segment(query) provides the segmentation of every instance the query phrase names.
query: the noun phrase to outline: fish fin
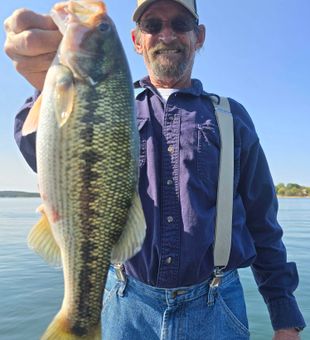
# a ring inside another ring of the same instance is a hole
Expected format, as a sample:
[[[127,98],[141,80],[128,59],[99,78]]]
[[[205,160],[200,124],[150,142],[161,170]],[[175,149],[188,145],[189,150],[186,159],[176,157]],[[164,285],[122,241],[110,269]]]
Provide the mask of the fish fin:
[[[52,233],[51,227],[47,217],[44,211],[44,206],[42,205],[37,209],[42,215],[39,221],[31,230],[28,236],[28,246],[31,248],[45,260],[48,264],[53,265],[58,267],[62,266],[61,256],[61,252],[59,247]]]
[[[74,79],[71,71],[67,68],[66,72],[60,72],[55,83],[54,92],[54,108],[56,117],[59,127],[63,127],[68,120],[73,110],[74,101],[75,95],[75,90]]]
[[[78,339],[85,340],[101,340],[101,321],[85,335],[74,334],[72,329],[71,329],[68,321],[64,314],[61,310],[55,317],[41,338],[41,340],[80,340]],[[79,330],[77,326],[75,333],[79,333]]]
[[[138,192],[136,192],[133,200],[132,205],[129,211],[127,223],[118,241],[114,246],[111,253],[111,262],[114,263],[124,262],[125,261],[136,254],[141,248],[145,237],[146,228],[146,224],[141,202]]]
[[[40,114],[42,99],[42,94],[40,94],[40,95],[35,102],[30,110],[24,123],[22,129],[22,136],[25,136],[30,134],[36,131],[38,127],[38,123]]]

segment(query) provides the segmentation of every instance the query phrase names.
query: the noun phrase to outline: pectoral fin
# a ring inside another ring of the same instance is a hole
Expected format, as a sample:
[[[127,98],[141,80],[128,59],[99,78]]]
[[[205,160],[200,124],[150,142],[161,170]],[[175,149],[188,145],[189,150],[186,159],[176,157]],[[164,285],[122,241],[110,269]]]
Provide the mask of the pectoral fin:
[[[111,263],[122,263],[128,259],[136,254],[141,248],[145,237],[146,229],[146,224],[141,202],[140,198],[138,193],[136,192],[133,200],[132,205],[129,211],[128,220],[125,228],[119,240],[114,246],[112,250],[111,257]]]
[[[59,247],[54,238],[50,224],[44,211],[44,207],[42,204],[38,209],[42,214],[42,216],[38,223],[32,228],[28,236],[28,246],[41,256],[47,263],[58,267],[62,265],[61,260],[61,252]]]
[[[42,100],[42,94],[40,94],[40,95],[35,102],[30,110],[26,119],[23,125],[22,131],[22,135],[25,136],[30,134],[36,131],[38,127],[38,123],[39,119],[41,106]]]
[[[54,92],[54,110],[59,127],[62,127],[68,120],[73,110],[75,94],[74,78],[71,72],[67,67],[61,66],[57,66],[57,73],[58,71],[57,78],[55,83]]]

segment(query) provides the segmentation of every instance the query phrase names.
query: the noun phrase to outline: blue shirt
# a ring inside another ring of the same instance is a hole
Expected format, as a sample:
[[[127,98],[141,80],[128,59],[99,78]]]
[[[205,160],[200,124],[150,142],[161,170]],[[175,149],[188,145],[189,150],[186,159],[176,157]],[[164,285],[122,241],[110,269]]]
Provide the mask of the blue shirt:
[[[134,85],[142,90],[136,97],[137,111],[137,123],[140,134],[140,176],[139,189],[147,224],[147,235],[141,251],[126,263],[125,267],[128,274],[149,285],[168,288],[193,285],[209,278],[213,271],[213,249],[220,146],[219,131],[210,95],[204,91],[200,81],[193,79],[191,88],[181,89],[171,95],[166,103],[146,77]],[[275,190],[266,159],[253,124],[250,117],[242,105],[229,98],[234,121],[234,190],[232,247],[227,270],[251,266],[260,291],[268,307],[274,329],[305,326],[304,321],[293,295],[298,283],[298,275],[295,263],[287,263],[286,250],[282,240],[282,230],[277,221],[278,205]],[[35,149],[35,134],[25,137],[21,137],[21,128],[35,97],[32,97],[17,115],[15,126],[15,137],[21,151],[33,170],[36,170]]]

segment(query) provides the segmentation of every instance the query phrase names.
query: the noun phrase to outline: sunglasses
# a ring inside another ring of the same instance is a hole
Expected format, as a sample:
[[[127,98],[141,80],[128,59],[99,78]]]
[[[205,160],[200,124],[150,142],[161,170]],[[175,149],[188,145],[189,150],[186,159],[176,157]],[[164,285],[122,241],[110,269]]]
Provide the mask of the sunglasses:
[[[158,18],[153,18],[142,20],[137,23],[138,26],[142,32],[150,34],[155,34],[153,35],[160,33],[162,29],[165,22],[169,22],[170,26],[175,33],[184,33],[192,31],[198,24],[198,21],[194,19],[183,17],[176,17],[172,19],[165,21]]]

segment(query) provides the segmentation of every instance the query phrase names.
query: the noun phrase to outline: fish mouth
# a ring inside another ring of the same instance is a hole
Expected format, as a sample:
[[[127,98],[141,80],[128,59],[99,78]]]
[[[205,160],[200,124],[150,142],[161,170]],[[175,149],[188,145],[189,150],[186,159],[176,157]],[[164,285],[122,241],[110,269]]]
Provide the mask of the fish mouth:
[[[101,55],[96,49],[96,40],[100,34],[95,33],[99,30],[101,24],[105,23],[107,27],[111,24],[107,12],[105,4],[100,0],[70,0],[70,1],[59,3],[53,7],[54,21],[58,21],[59,25],[63,34],[63,39],[60,47],[58,51],[58,58],[61,63],[71,69],[75,77],[81,80],[90,78],[89,71],[90,65],[95,65],[95,60]]]
[[[100,0],[70,0],[55,4],[51,12],[52,18],[60,30],[63,35],[63,39],[61,45],[59,53],[62,55],[63,59],[66,59],[66,52],[72,52],[79,53],[81,57],[82,54],[93,57],[96,56],[96,52],[94,53],[91,48],[83,51],[83,42],[89,38],[94,31],[98,30],[103,23],[105,23],[107,28],[112,23],[107,14],[107,9],[105,4]]]
[[[95,27],[101,23],[103,17],[107,14],[107,9],[105,4],[100,0],[71,0],[67,2],[63,2],[55,4],[52,11],[58,16],[65,17],[66,25],[73,23],[78,23],[83,25],[87,27]]]

